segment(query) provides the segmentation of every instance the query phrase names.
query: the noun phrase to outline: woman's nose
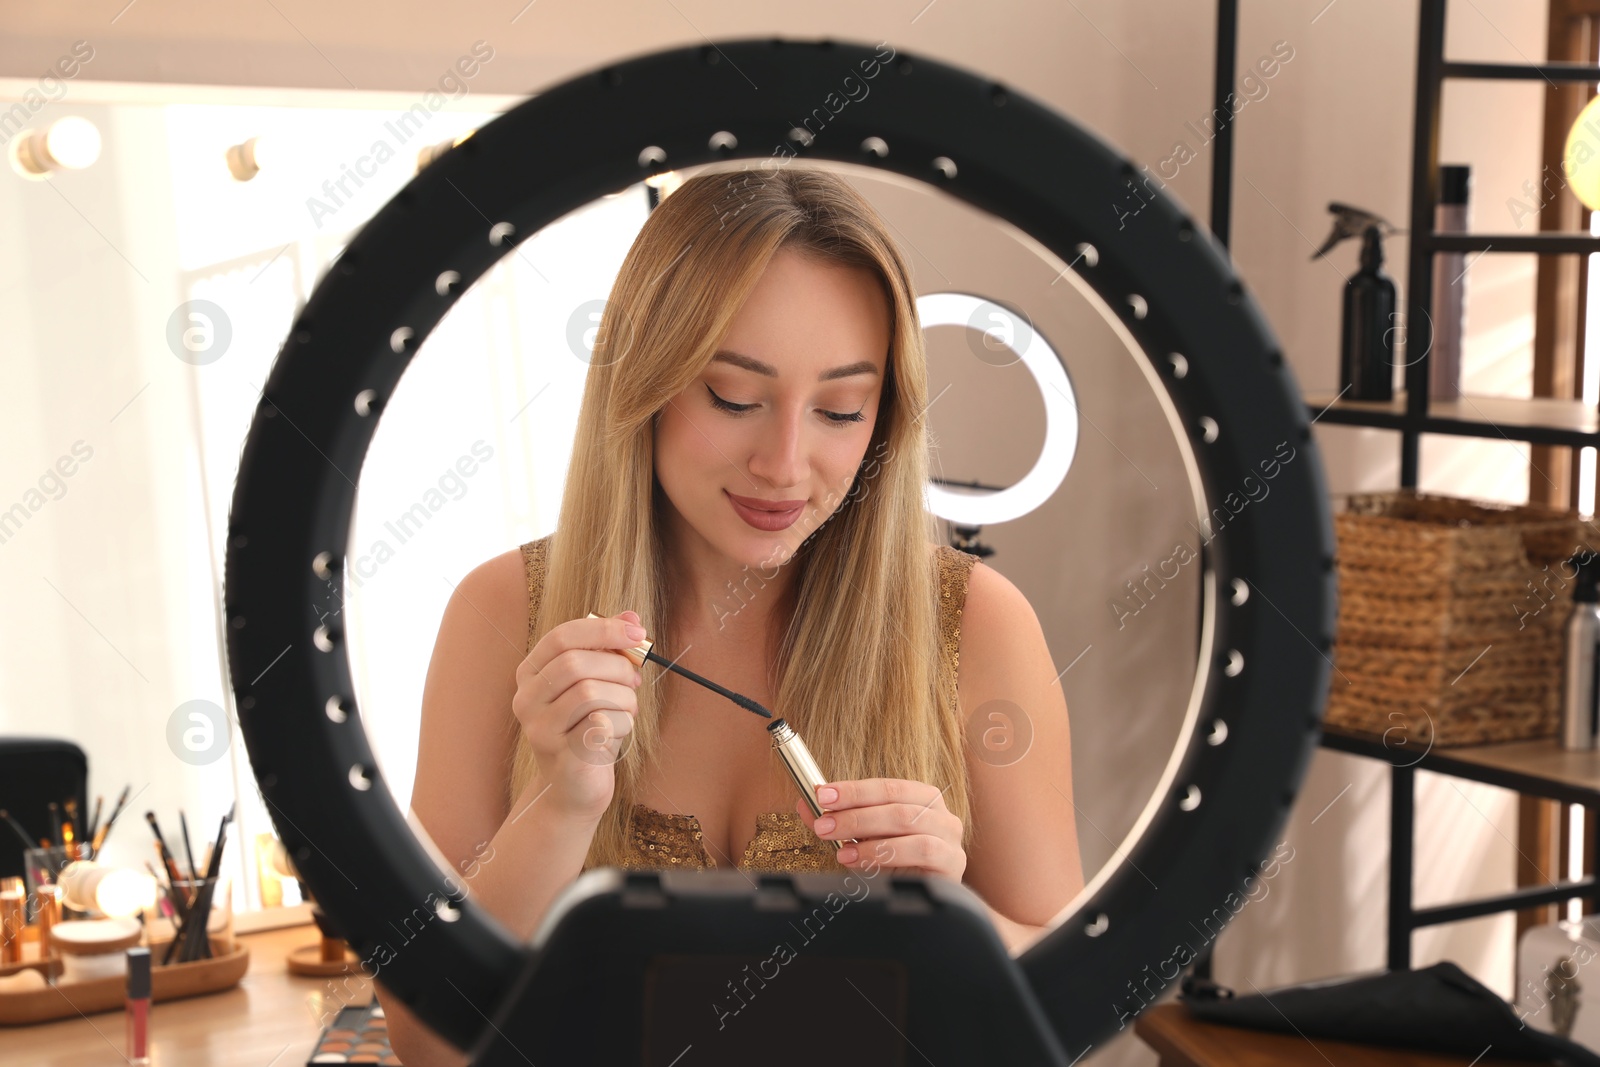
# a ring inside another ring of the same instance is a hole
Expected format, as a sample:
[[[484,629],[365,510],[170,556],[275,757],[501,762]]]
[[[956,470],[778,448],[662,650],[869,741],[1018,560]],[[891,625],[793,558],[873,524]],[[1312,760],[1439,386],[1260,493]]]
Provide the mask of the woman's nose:
[[[782,489],[802,485],[808,474],[804,451],[804,442],[799,413],[783,413],[762,428],[749,462],[751,473],[776,489]]]

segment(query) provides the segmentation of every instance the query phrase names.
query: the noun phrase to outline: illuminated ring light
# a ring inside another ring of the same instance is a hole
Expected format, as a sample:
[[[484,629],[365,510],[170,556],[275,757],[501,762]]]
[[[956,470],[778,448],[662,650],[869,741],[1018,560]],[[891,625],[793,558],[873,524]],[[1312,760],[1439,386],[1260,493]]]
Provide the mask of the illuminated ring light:
[[[473,1046],[535,955],[476,905],[431,859],[392,797],[362,728],[340,617],[324,607],[341,601],[358,477],[379,417],[420,345],[466,290],[524,239],[596,198],[665,171],[741,157],[774,165],[774,152],[861,166],[926,183],[1019,229],[1102,299],[1179,429],[1192,480],[1168,490],[1196,495],[1216,524],[1207,546],[1199,658],[1183,736],[1125,850],[1090,880],[1067,919],[1013,964],[1062,1046],[1076,1049],[1124,1026],[1153,974],[1167,981],[1175,944],[1195,938],[1195,922],[1236,897],[1273,848],[1315,744],[1328,684],[1334,615],[1333,532],[1322,470],[1298,387],[1264,319],[1221,249],[1158,189],[1135,188],[1136,169],[1087,130],[1007,86],[935,61],[855,44],[762,39],[654,52],[575,77],[521,103],[422,170],[350,242],[293,322],[253,415],[229,515],[224,598],[231,683],[254,776],[297,871],[358,953],[382,963],[381,980],[433,1028],[461,1047]],[[428,901],[439,919],[389,956],[374,956],[408,920]],[[1272,477],[1270,498],[1245,498],[1262,477]]]
[[[1045,407],[1046,432],[1041,452],[1032,469],[1020,480],[1006,489],[984,494],[958,493],[930,481],[925,492],[926,505],[933,514],[962,525],[980,526],[996,524],[1025,516],[1047,501],[1064,479],[1074,458],[1079,429],[1076,397],[1059,356],[1045,338],[1030,326],[1028,340],[1017,354],[1038,384]],[[1009,315],[1017,314],[992,300],[964,293],[945,292],[925,295],[917,299],[918,315],[924,330],[937,326],[967,326],[976,312],[988,306]]]

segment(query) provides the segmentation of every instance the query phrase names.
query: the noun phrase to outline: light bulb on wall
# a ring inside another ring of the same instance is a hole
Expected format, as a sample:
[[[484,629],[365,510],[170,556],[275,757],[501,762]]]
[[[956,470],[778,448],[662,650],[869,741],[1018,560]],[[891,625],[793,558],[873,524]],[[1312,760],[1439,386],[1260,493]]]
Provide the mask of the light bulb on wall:
[[[43,130],[26,130],[13,139],[9,152],[12,168],[24,177],[36,180],[46,179],[51,171],[62,169],[85,169],[100,157],[101,137],[97,127],[88,119],[78,116],[65,116]]]
[[[1587,104],[1578,115],[1568,134],[1563,153],[1563,166],[1569,188],[1584,205],[1592,210],[1600,209],[1600,106],[1600,97],[1596,97]]]
[[[230,146],[226,152],[226,162],[230,173],[234,179],[241,182],[248,181],[255,177],[268,162],[276,156],[271,155],[272,143],[259,136],[254,136],[241,143]]]

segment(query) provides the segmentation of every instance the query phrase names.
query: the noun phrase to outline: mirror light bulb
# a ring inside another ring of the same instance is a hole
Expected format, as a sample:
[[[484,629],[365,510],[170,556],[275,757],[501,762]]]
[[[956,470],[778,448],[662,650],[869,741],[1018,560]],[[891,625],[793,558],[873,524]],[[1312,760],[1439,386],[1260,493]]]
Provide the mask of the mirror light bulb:
[[[237,182],[251,181],[264,167],[275,165],[278,161],[277,144],[271,139],[257,135],[230,146],[225,153],[226,169]]]
[[[83,169],[93,164],[99,157],[102,143],[98,129],[90,120],[77,116],[66,116],[52,124],[45,135],[45,152],[59,167],[69,169]]]

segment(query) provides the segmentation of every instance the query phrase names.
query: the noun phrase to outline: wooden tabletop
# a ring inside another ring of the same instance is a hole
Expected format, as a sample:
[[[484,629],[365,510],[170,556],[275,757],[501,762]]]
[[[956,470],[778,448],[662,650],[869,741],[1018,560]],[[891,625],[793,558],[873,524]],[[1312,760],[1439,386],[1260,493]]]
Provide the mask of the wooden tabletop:
[[[1527,794],[1595,807],[1600,805],[1600,749],[1566,750],[1555,737],[1462,746],[1423,746],[1399,743],[1387,744],[1382,736],[1328,724],[1323,725],[1321,742],[1324,747],[1387,761],[1397,766],[1416,768],[1492,784]]]
[[[1441,755],[1480,766],[1543,778],[1575,788],[1600,792],[1600,750],[1573,751],[1562,748],[1556,738],[1541,739],[1438,749]]]
[[[1135,1034],[1159,1054],[1161,1067],[1295,1067],[1466,1067],[1473,1062],[1470,1058],[1389,1048],[1269,1032],[1197,1021],[1182,1004],[1168,1003],[1151,1007],[1136,1020]],[[1514,1067],[1537,1067],[1529,1061],[1483,1058],[1479,1067]]]
[[[370,1002],[371,984],[358,976],[335,979],[302,978],[288,974],[283,961],[290,949],[320,942],[316,927],[305,925],[239,936],[238,941],[250,949],[249,970],[236,988],[222,992],[151,1005],[149,1037],[152,1062],[163,1067],[302,1067],[323,1028],[318,1018],[332,1019],[340,1007]],[[121,1010],[24,1027],[0,1027],[0,1067],[94,1067],[124,1063],[124,1016]]]

